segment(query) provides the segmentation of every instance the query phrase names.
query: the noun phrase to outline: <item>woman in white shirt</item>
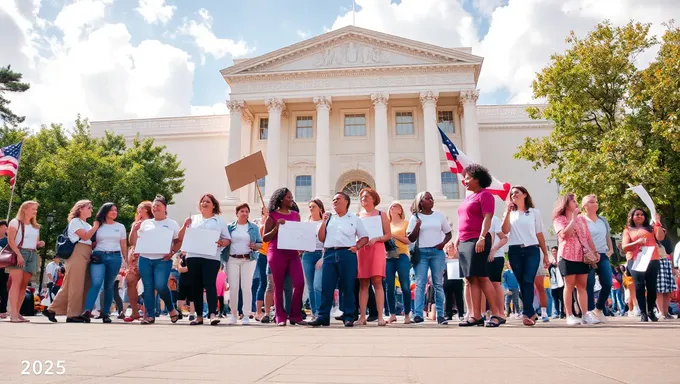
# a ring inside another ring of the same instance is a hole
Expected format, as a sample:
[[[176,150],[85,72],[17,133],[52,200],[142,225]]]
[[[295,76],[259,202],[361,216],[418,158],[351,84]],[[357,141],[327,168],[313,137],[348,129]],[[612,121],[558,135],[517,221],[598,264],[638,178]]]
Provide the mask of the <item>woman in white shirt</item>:
[[[91,285],[86,297],[85,310],[83,317],[89,317],[101,290],[103,284],[104,298],[101,313],[103,323],[111,323],[110,311],[114,295],[114,283],[123,261],[122,255],[127,255],[127,247],[126,230],[124,225],[115,221],[118,215],[117,208],[114,203],[108,203],[102,204],[94,220],[101,225],[95,235],[94,248],[90,261],[90,279]]]
[[[446,217],[439,212],[433,211],[434,200],[430,192],[420,192],[416,197],[412,207],[413,215],[410,219],[407,230],[408,240],[413,243],[417,241],[420,254],[420,261],[413,266],[416,274],[416,285],[414,315],[413,322],[420,323],[424,322],[423,311],[425,300],[425,290],[428,277],[428,268],[431,273],[432,283],[435,293],[435,300],[438,324],[447,326],[448,322],[444,314],[444,303],[445,297],[443,287],[443,275],[445,268],[445,255],[443,248],[452,238],[451,229]]]
[[[20,308],[24,300],[27,285],[31,278],[31,276],[37,272],[38,260],[36,249],[40,248],[44,246],[44,242],[39,239],[39,226],[36,220],[38,207],[38,203],[34,201],[26,201],[20,206],[15,219],[11,220],[8,226],[8,245],[13,252],[17,255],[17,265],[7,267],[12,283],[8,297],[10,305],[10,322],[16,323],[29,322],[20,313]]]
[[[588,277],[586,288],[588,299],[588,323],[593,324],[605,321],[604,308],[611,292],[612,284],[612,269],[609,258],[613,253],[613,245],[611,239],[611,230],[608,221],[603,217],[597,214],[599,206],[596,195],[587,195],[582,200],[582,206],[589,231],[597,251],[601,256],[596,268],[591,268]],[[599,295],[599,299],[596,305],[594,296],[595,276],[597,273],[601,286]]]
[[[527,326],[535,325],[537,316],[533,307],[534,297],[534,288],[537,272],[541,266],[541,252],[543,252],[542,268],[547,268],[549,264],[547,249],[543,232],[544,230],[542,218],[539,210],[535,208],[531,197],[526,188],[519,186],[515,186],[511,189],[503,220],[502,231],[509,236],[507,244],[509,246],[508,255],[510,264],[519,284],[523,305],[523,324]],[[545,292],[542,277],[539,291]]]
[[[178,241],[179,229],[177,222],[167,217],[167,201],[163,196],[157,195],[153,202],[152,211],[154,218],[135,223],[132,228],[130,242],[132,246],[136,245],[139,236],[144,236],[144,232],[150,231],[159,228],[165,228],[173,232],[172,236],[173,240],[168,244],[170,251],[166,253],[145,253],[141,254],[135,250],[135,255],[139,255],[139,271],[144,288],[143,299],[146,315],[140,324],[151,324],[155,323],[156,304],[154,292],[158,293],[170,315],[171,321],[175,324],[179,317],[179,313],[174,306],[167,283],[169,278],[172,266],[172,257],[182,243]]]
[[[309,293],[309,298],[313,319],[314,321],[318,315],[321,298],[322,278],[321,266],[322,266],[323,243],[318,240],[318,233],[317,236],[317,243],[315,252],[304,252],[302,256],[302,262],[305,278],[306,286]],[[324,206],[322,201],[318,199],[313,199],[309,204],[310,216],[309,221],[314,222],[320,225],[325,211]]]
[[[494,302],[498,303],[499,312],[504,313],[503,306],[505,299],[505,292],[501,284],[503,271],[505,264],[505,252],[504,248],[508,241],[506,234],[502,230],[502,222],[497,216],[493,216],[490,232],[493,237],[493,243],[489,254],[488,265],[489,278],[494,288],[496,295]],[[500,323],[505,323],[505,319],[501,318]],[[483,299],[482,305],[485,306],[486,300]]]
[[[252,283],[260,248],[263,244],[258,225],[249,221],[250,208],[248,204],[242,203],[236,207],[236,220],[227,226],[228,234],[231,241],[228,250],[229,257],[227,263],[227,281],[229,285],[231,316],[227,319],[227,323],[232,325],[237,323],[238,317],[238,305],[239,287],[242,293],[242,310],[243,314],[242,325],[248,325],[250,315],[252,311]]]
[[[72,253],[65,263],[67,267],[62,286],[50,307],[44,310],[43,314],[52,322],[57,322],[55,315],[67,314],[66,322],[79,323],[90,322],[90,318],[82,316],[84,307],[84,296],[86,292],[86,281],[92,249],[91,239],[99,228],[100,223],[95,221],[92,227],[86,220],[92,216],[93,206],[90,200],[79,200],[71,209],[68,216],[68,222],[67,235],[70,241],[76,244]]]
[[[223,249],[230,244],[230,238],[227,226],[222,217],[219,202],[212,194],[206,193],[199,199],[199,215],[194,215],[186,219],[179,235],[179,240],[183,241],[187,228],[195,228],[219,232],[219,237],[216,242],[217,246],[216,254],[202,254],[187,252],[185,260],[188,271],[188,277],[190,289],[189,299],[192,303],[203,303],[203,293],[205,289],[210,325],[217,325],[220,321],[217,317],[217,311],[218,293],[216,289],[216,279],[221,266],[220,256]],[[203,312],[199,311],[197,319],[190,321],[190,325],[203,325]],[[219,296],[224,295],[220,292]]]

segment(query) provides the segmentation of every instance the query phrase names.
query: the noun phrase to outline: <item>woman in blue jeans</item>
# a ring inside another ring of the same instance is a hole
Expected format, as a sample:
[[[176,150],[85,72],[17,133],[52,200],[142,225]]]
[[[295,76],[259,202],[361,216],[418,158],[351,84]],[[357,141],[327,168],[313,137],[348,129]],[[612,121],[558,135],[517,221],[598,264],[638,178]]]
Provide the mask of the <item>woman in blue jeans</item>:
[[[444,304],[443,275],[445,267],[445,255],[443,248],[452,238],[450,225],[442,213],[433,211],[434,200],[430,192],[419,192],[416,197],[412,206],[412,211],[414,215],[410,218],[408,227],[406,231],[410,242],[418,242],[417,246],[420,253],[420,260],[414,267],[416,275],[416,289],[414,314],[413,323],[420,323],[424,322],[423,313],[425,302],[425,290],[428,277],[428,268],[431,272],[432,282],[435,293],[435,302],[437,314],[437,322],[441,325],[449,324],[444,315]]]
[[[387,313],[389,316],[388,323],[396,322],[397,309],[395,291],[395,277],[398,273],[404,306],[404,324],[410,324],[411,298],[409,275],[411,266],[409,255],[408,245],[411,243],[406,235],[406,230],[409,222],[405,220],[403,206],[398,202],[393,202],[388,209],[388,215],[392,236],[396,244],[396,257],[390,257],[390,251],[386,262],[386,276],[385,280],[386,288],[385,294],[386,294]]]
[[[322,281],[322,273],[321,269],[322,263],[323,243],[319,241],[317,236],[316,250],[313,252],[304,252],[302,256],[302,261],[305,280],[309,296],[310,304],[314,321],[317,317],[321,299]],[[314,222],[320,225],[325,211],[322,201],[318,199],[313,199],[309,204],[310,216],[309,221]]]
[[[111,323],[110,312],[114,295],[114,283],[122,264],[122,255],[127,255],[127,249],[126,230],[124,225],[115,221],[118,214],[116,204],[108,202],[102,205],[97,214],[95,219],[100,225],[92,240],[94,247],[90,262],[90,273],[91,285],[87,293],[84,317],[89,317],[94,307],[103,284],[104,299],[101,308],[101,316],[103,323]]]
[[[588,305],[587,322],[591,324],[596,324],[601,322],[605,322],[605,314],[606,302],[610,294],[612,287],[612,270],[609,258],[613,253],[613,245],[611,239],[611,230],[608,221],[603,217],[597,214],[599,206],[596,195],[587,195],[582,200],[582,207],[585,214],[585,218],[596,250],[600,255],[600,259],[597,264],[597,268],[591,268],[588,276],[586,289],[588,298]],[[599,294],[599,300],[595,303],[594,293],[595,277],[596,272],[598,274],[600,284],[602,288]]]
[[[167,201],[163,196],[157,195],[152,204],[152,211],[154,218],[136,222],[132,227],[130,240],[131,246],[135,246],[139,237],[143,237],[145,232],[160,228],[173,231],[173,241],[169,244],[170,252],[166,254],[160,253],[147,253],[139,254],[139,271],[144,288],[143,297],[145,312],[145,317],[141,324],[155,324],[156,305],[154,291],[158,294],[164,302],[173,323],[177,322],[179,315],[173,304],[169,289],[167,284],[172,266],[172,256],[182,245],[178,240],[179,226],[177,222],[167,217]]]

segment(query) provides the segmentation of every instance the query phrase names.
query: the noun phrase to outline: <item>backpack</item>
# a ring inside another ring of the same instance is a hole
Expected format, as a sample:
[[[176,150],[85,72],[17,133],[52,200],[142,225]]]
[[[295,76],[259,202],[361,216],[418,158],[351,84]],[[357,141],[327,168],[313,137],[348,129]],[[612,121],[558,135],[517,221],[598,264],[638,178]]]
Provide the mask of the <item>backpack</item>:
[[[58,236],[56,244],[56,256],[64,260],[69,258],[73,252],[77,242],[75,243],[71,241],[68,235],[68,226],[61,235]]]

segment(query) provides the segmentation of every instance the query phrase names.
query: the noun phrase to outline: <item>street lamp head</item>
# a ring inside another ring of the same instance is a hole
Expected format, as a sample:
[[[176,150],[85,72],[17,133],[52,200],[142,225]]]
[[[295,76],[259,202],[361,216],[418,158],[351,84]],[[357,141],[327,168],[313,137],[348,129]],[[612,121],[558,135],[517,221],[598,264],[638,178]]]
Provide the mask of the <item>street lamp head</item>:
[[[51,212],[47,214],[46,220],[48,224],[51,224],[54,220],[54,213]]]

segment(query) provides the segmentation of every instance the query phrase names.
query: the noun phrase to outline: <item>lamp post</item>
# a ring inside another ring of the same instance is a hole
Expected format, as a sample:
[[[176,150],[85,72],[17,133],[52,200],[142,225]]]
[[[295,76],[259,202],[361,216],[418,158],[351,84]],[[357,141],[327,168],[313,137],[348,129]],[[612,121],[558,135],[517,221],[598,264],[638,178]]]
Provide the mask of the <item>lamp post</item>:
[[[39,282],[38,293],[39,295],[42,290],[42,286],[44,278],[45,268],[45,263],[47,256],[47,249],[49,242],[49,234],[51,230],[54,219],[54,214],[55,213],[51,212],[47,214],[46,220],[47,224],[47,229],[45,237],[45,245],[42,250],[41,263],[41,269]]]

